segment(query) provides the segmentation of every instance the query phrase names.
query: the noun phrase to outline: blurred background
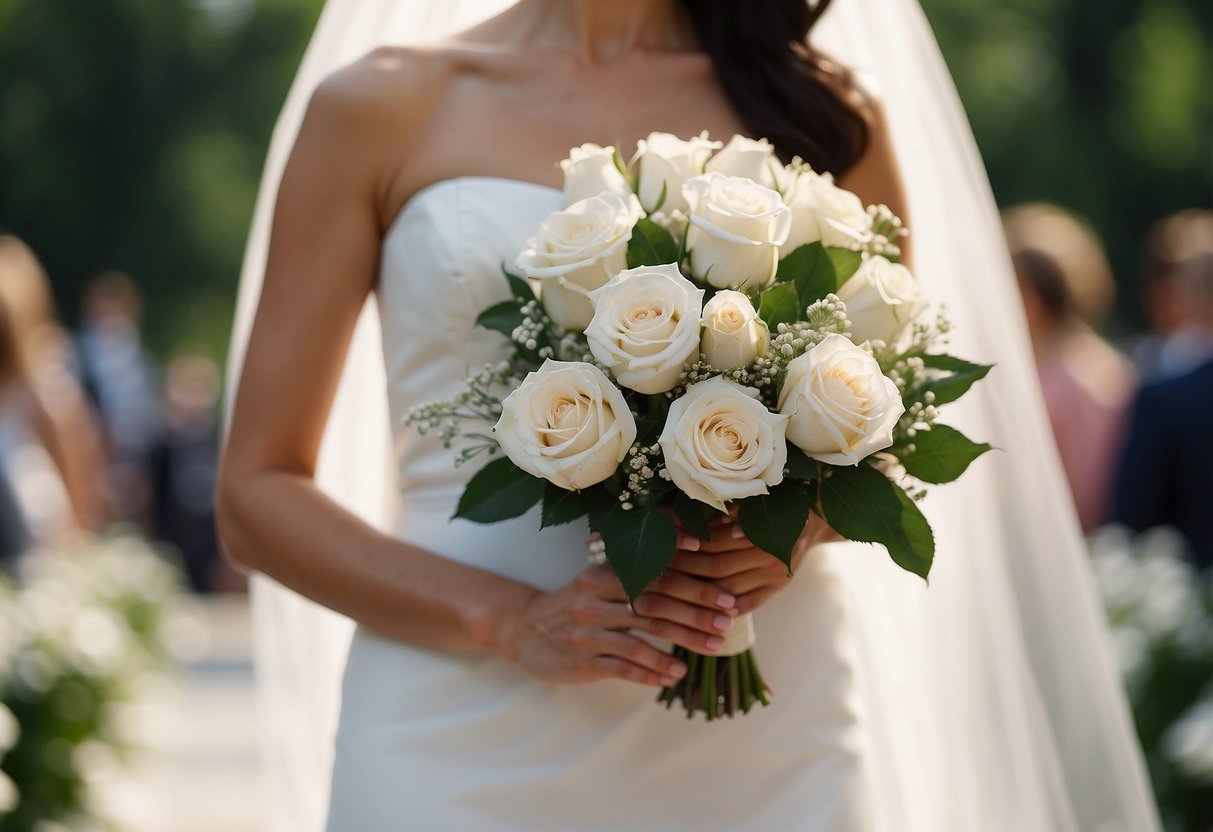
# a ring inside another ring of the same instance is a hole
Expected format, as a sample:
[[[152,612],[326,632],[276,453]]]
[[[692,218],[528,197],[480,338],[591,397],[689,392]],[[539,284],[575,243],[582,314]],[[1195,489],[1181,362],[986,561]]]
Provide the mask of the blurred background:
[[[269,134],[323,0],[0,0],[0,557],[10,577],[0,577],[0,832],[105,829],[164,832],[257,830],[251,665],[243,578],[221,563],[212,527],[217,407],[241,258]],[[1203,0],[922,0],[969,114],[1004,216],[1050,416],[1115,630],[1126,683],[1169,830],[1213,831],[1213,419],[1213,43],[1213,7]],[[55,553],[18,560],[32,549]]]

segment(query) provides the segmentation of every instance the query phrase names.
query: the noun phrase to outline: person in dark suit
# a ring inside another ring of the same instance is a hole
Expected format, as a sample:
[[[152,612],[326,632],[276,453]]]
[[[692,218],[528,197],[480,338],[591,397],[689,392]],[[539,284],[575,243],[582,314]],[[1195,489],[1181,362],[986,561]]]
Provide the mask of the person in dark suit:
[[[1213,423],[1213,359],[1187,374],[1148,385],[1141,389],[1132,412],[1128,435],[1119,470],[1110,520],[1139,531],[1159,525],[1172,525],[1186,538],[1197,566],[1206,570],[1213,567],[1213,449],[1208,426]]]
[[[22,515],[14,493],[4,470],[0,467],[0,572],[11,569],[19,556],[26,552],[32,546],[33,540],[31,534]]]

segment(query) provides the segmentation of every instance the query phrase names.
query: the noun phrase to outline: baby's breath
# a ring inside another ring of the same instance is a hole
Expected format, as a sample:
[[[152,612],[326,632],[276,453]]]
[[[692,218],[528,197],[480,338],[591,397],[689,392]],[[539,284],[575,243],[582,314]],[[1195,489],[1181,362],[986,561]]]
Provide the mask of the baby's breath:
[[[491,434],[473,426],[475,423],[493,425],[500,418],[502,397],[500,391],[504,388],[514,388],[521,381],[510,362],[500,362],[495,364],[487,364],[468,378],[463,389],[453,397],[414,407],[404,415],[404,424],[415,428],[420,435],[435,434],[445,448],[452,449],[455,439],[462,439],[467,445],[459,450],[454,463],[459,466],[481,453],[494,454],[498,444]]]
[[[630,510],[637,500],[648,496],[664,481],[669,481],[670,476],[666,468],[660,444],[655,443],[649,446],[633,445],[619,470],[626,475],[626,485],[617,497],[623,510]]]

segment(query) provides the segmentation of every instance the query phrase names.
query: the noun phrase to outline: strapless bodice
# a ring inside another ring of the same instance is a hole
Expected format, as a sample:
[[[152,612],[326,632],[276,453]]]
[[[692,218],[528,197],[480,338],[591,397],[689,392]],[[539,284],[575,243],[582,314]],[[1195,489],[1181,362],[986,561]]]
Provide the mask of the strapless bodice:
[[[848,832],[863,829],[856,715],[849,698],[851,675],[842,651],[843,613],[827,561],[807,557],[796,582],[756,613],[757,630],[773,635],[761,645],[763,669],[781,697],[770,712],[711,726],[691,722],[654,705],[652,689],[617,680],[569,686],[543,684],[498,655],[416,648],[358,628],[352,643],[343,691],[329,830],[457,829],[472,832],[584,832],[638,828],[675,831],[756,828]],[[586,567],[585,523],[541,529],[538,508],[516,519],[486,526],[449,518],[464,485],[481,463],[454,468],[455,451],[403,424],[408,408],[459,393],[469,372],[508,355],[506,338],[473,324],[480,311],[510,295],[501,264],[511,263],[545,216],[562,205],[561,191],[514,180],[466,177],[441,182],[422,191],[408,203],[383,240],[379,300],[390,409],[400,472],[400,511],[393,530],[395,537],[450,559],[551,591],[567,584]]]
[[[561,191],[526,181],[488,177],[461,177],[437,182],[417,192],[399,213],[383,240],[378,291],[390,415],[398,462],[400,495],[406,507],[451,511],[467,479],[481,466],[474,462],[457,470],[453,464],[455,454],[432,435],[423,437],[403,422],[409,408],[458,394],[469,372],[508,356],[505,337],[474,325],[479,313],[494,303],[507,299],[510,292],[501,267],[511,265],[544,216],[562,207]]]

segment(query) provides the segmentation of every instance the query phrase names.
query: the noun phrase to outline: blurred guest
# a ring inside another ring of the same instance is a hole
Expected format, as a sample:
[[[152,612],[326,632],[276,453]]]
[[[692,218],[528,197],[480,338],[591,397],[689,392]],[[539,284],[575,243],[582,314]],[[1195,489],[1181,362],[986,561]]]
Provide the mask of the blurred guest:
[[[17,557],[29,549],[33,541],[15,492],[8,481],[8,476],[4,466],[0,464],[0,570],[10,570]]]
[[[1213,336],[1198,320],[1202,313],[1191,305],[1190,289],[1184,286],[1180,276],[1186,264],[1213,253],[1213,210],[1189,209],[1160,220],[1147,233],[1142,249],[1140,275],[1142,304],[1151,334],[1139,340],[1133,347],[1132,356],[1144,380],[1152,380],[1182,374],[1213,356]]]
[[[1114,284],[1105,254],[1091,229],[1065,210],[1051,205],[1034,204],[1015,207],[1004,213],[1004,223],[1024,304],[1043,394],[1061,458],[1083,528],[1089,532],[1104,520],[1110,483],[1121,440],[1125,413],[1136,383],[1130,363],[1094,331],[1114,300]]]
[[[166,373],[163,398],[163,416],[159,435],[151,450],[151,462],[154,532],[157,538],[173,544],[182,554],[185,569],[192,588],[200,593],[231,586],[230,576],[224,573],[226,567],[219,555],[214,523],[214,492],[216,481],[218,450],[216,415],[219,390],[219,369],[212,360],[202,355],[184,355],[171,362]]]
[[[154,365],[143,347],[139,328],[142,302],[138,288],[129,276],[121,272],[111,271],[97,275],[85,290],[78,347],[84,383],[95,404],[105,431],[109,452],[106,480],[111,509],[116,519],[149,525],[149,490],[148,453],[156,435],[158,418]]]
[[[17,435],[16,425],[23,425],[22,434],[32,430],[45,453],[51,454],[61,486],[66,488],[76,522],[88,529],[99,529],[106,520],[100,489],[101,447],[86,401],[75,375],[70,339],[55,319],[48,279],[34,254],[20,239],[0,234],[0,305],[4,311],[4,345],[0,385],[7,389],[6,421],[10,429],[10,438]],[[31,486],[23,477],[19,482],[10,471],[9,486],[18,495]]]
[[[6,528],[11,521],[14,527],[5,530],[6,544],[17,548],[16,554],[33,545],[52,545],[66,535],[75,524],[61,466],[54,460],[63,458],[63,450],[53,426],[34,389],[28,365],[28,355],[19,341],[13,313],[4,294],[0,292],[0,478],[4,484],[8,504],[0,507],[9,517],[4,517]]]
[[[1206,425],[1213,410],[1213,359],[1187,374],[1155,382],[1142,388],[1134,407],[1127,441],[1117,480],[1111,520],[1139,531],[1156,526],[1173,526],[1186,538],[1197,566],[1205,571],[1213,567],[1213,443],[1208,442],[1207,430],[1193,430],[1193,420]]]

